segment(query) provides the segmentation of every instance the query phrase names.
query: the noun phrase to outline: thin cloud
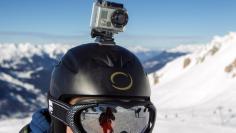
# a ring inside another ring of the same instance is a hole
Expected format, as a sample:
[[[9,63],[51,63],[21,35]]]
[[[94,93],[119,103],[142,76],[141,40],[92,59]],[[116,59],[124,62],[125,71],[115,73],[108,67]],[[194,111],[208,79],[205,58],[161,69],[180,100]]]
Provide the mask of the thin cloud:
[[[172,35],[174,36],[170,35],[134,35],[128,34],[124,34],[119,36],[122,38],[132,38],[137,39],[135,38],[144,39],[152,39],[159,40],[157,39],[164,40],[187,40],[192,39],[190,40],[194,39],[198,39],[196,40],[203,39],[207,39],[210,37],[202,36],[184,36],[186,35],[180,36],[181,35],[176,36]]]
[[[118,45],[121,45],[127,47],[131,47],[136,45],[140,45],[144,47],[153,48],[157,48],[161,49],[170,48],[176,47],[177,45],[188,44],[201,44],[209,41],[210,39],[209,37],[203,36],[171,36],[165,35],[161,36],[153,35],[137,35],[126,33],[120,33],[119,35],[115,35],[114,38]],[[5,42],[20,42],[43,43],[66,43],[70,44],[81,43],[87,43],[93,41],[95,40],[91,38],[89,33],[85,33],[78,35],[63,35],[46,33],[38,32],[28,32],[8,31],[0,31],[0,41]]]
[[[165,36],[145,35],[138,35],[122,34],[124,35],[120,35],[119,34],[118,39],[115,39],[121,43],[119,44],[131,46],[137,45],[141,45],[145,47],[153,48],[157,48],[162,49],[171,48],[175,47],[179,45],[190,44],[202,44],[208,42],[210,39],[210,37],[202,36]]]
[[[90,36],[89,33],[77,35],[63,35],[47,33],[39,32],[27,32],[9,31],[0,31],[0,35],[5,36],[27,36],[43,38],[54,39],[77,39],[83,37],[88,37]],[[119,34],[119,38],[124,39],[146,39],[163,40],[197,40],[208,39],[208,37],[204,36],[164,36],[166,35],[161,36],[149,35],[140,35],[124,34],[122,32],[120,36]]]
[[[10,31],[0,31],[0,35],[3,36],[19,36],[19,37],[23,36],[27,36],[39,38],[44,39],[58,39],[56,40],[60,39],[63,40],[67,39],[66,40],[74,39],[83,38],[87,36],[85,35],[66,35],[52,34],[48,33],[36,32],[26,32]]]

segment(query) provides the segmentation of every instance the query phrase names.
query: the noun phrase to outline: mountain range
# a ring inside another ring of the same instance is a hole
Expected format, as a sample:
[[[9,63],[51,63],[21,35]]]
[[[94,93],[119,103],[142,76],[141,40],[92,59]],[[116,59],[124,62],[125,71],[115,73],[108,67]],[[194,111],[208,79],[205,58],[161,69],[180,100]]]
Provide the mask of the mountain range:
[[[66,51],[77,45],[57,44],[52,44],[36,45],[28,43],[22,43],[20,44],[0,44],[0,91],[1,89],[0,98],[0,118],[15,117],[24,117],[41,107],[46,107],[46,98],[47,92],[49,85],[51,73],[54,66],[60,59],[64,55]],[[142,62],[146,72],[150,73],[157,70],[161,68],[168,62],[178,57],[186,54],[187,52],[183,52],[177,51],[173,52],[152,50],[138,46],[131,48],[126,48],[134,53]]]
[[[168,133],[176,132],[187,133],[207,133],[211,132],[222,133],[236,133],[236,88],[236,33],[230,33],[222,37],[218,36],[214,37],[212,41],[204,45],[183,45],[176,48],[162,51],[153,51],[139,46],[135,48],[128,48],[138,56],[147,72],[152,91],[151,96],[151,100],[156,107],[156,124],[153,132]],[[47,106],[44,100],[45,98],[51,71],[54,65],[66,51],[66,50],[73,46],[51,44],[47,45],[17,44],[6,45],[0,44],[0,51],[1,55],[0,62],[0,87],[1,91],[0,96],[1,118],[7,118],[7,120],[1,119],[0,124],[0,132],[16,132],[31,120],[31,116],[27,117],[25,116],[30,112],[34,111],[38,108]],[[13,130],[12,124],[16,125]],[[20,50],[22,48],[25,50]]]

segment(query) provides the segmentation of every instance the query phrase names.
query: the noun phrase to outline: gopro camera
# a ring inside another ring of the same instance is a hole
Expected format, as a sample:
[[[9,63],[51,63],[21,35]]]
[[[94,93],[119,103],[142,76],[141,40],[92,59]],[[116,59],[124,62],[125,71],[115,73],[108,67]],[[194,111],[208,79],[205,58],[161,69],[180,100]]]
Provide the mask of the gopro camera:
[[[104,0],[98,0],[93,3],[93,6],[91,20],[90,25],[92,30],[91,35],[93,38],[96,37],[105,37],[109,38],[110,36],[112,39],[113,34],[118,34],[118,32],[123,32],[126,25],[127,25],[128,21],[128,15],[127,11],[124,7],[123,4],[112,2],[111,2]]]

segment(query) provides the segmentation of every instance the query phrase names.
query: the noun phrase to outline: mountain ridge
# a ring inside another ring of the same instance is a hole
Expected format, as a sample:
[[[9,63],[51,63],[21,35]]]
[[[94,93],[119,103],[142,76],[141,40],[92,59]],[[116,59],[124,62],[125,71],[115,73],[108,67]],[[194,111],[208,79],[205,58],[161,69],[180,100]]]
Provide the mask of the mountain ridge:
[[[236,57],[236,33],[232,32],[225,36],[221,37],[217,36],[201,50],[178,58],[173,61],[168,63],[165,67],[149,76],[151,78],[155,75],[158,79],[158,84],[153,87],[153,91],[158,98],[153,98],[156,100],[158,99],[158,106],[164,108],[182,108],[199,105],[201,108],[205,102],[208,106],[211,102],[214,109],[217,106],[225,105],[234,106],[233,102],[236,102],[236,98],[232,98],[226,99],[227,95],[223,96],[219,96],[230,90],[236,96],[236,91],[232,90],[232,86],[236,86],[234,74],[236,73],[235,61]],[[229,69],[226,73],[226,68],[230,65],[230,72]],[[216,101],[215,103],[213,99],[221,99]],[[151,79],[152,84],[154,84],[154,80]]]
[[[0,44],[0,51],[1,55],[0,60],[0,87],[1,91],[0,96],[0,118],[6,117],[20,117],[28,114],[42,107],[46,107],[46,101],[45,101],[49,84],[51,73],[54,65],[58,63],[60,59],[68,49],[76,45],[58,44],[39,45],[35,45],[28,43],[21,43],[19,44]],[[138,46],[131,48],[127,48],[131,51],[140,59],[143,64],[150,62],[155,61],[161,58],[164,59],[153,66],[149,66],[145,68],[146,72],[150,72],[158,69],[162,67],[169,61],[171,56],[171,60],[178,57],[183,55],[172,56],[174,53],[162,51],[149,50],[149,49]],[[16,104],[16,106],[9,106],[13,104]],[[162,53],[166,53],[164,57]],[[153,60],[147,60],[151,58]],[[155,66],[159,66],[158,68]]]

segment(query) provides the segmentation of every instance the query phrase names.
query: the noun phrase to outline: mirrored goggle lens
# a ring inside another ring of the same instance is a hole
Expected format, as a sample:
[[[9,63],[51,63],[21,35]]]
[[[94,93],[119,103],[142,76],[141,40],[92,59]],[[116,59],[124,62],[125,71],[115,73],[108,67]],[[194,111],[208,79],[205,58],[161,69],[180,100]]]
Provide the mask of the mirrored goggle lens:
[[[75,123],[79,123],[80,122],[82,126],[87,133],[141,133],[145,131],[145,130],[148,126],[150,114],[149,109],[143,106],[137,106],[128,108],[124,108],[119,106],[112,106],[100,105],[102,106],[87,108],[86,110],[82,110],[80,113],[79,112],[75,118]]]

